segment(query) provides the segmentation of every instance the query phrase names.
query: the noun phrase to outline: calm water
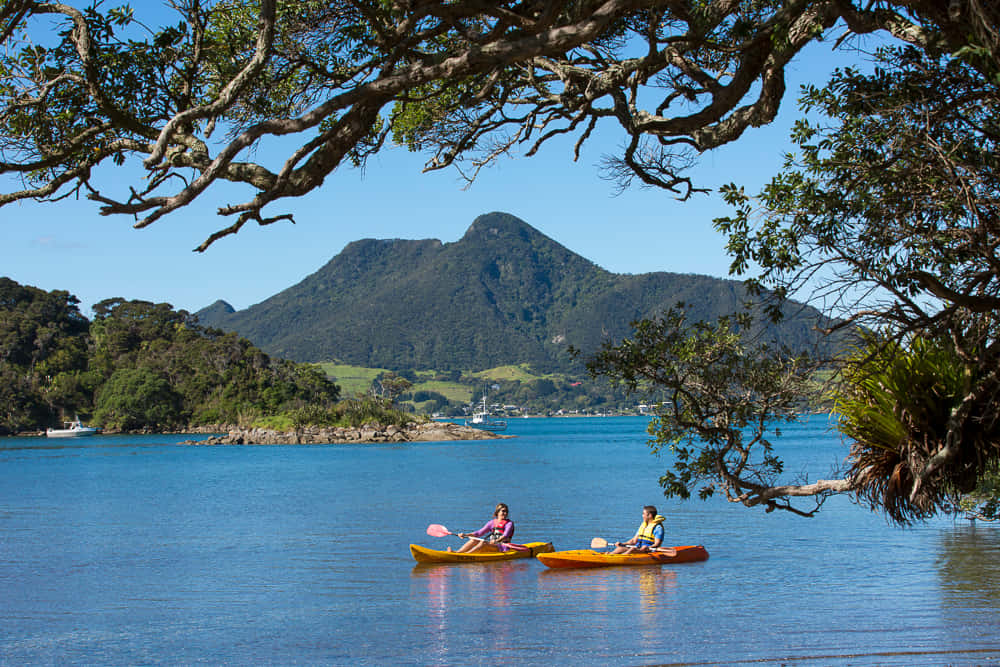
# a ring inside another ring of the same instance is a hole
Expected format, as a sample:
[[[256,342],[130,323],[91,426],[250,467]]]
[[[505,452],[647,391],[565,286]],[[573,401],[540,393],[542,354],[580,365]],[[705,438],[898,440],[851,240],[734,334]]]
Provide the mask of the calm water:
[[[833,498],[813,520],[731,506],[720,500],[665,501],[655,481],[665,464],[648,453],[642,418],[514,420],[509,429],[518,439],[467,443],[427,443],[398,446],[196,447],[176,445],[177,436],[122,436],[58,442],[39,438],[0,439],[0,664],[530,664],[612,664],[970,665],[1000,663],[1000,527],[947,519],[903,531],[843,499]],[[414,566],[406,545],[458,546],[457,538],[428,538],[426,525],[441,522],[454,531],[475,529],[487,519],[497,500],[509,503],[520,542],[546,538],[562,549],[586,547],[592,538],[624,539],[636,529],[643,503],[655,503],[668,518],[668,544],[704,544],[712,556],[707,562],[664,567],[558,572],[531,560],[484,565]],[[789,471],[824,476],[843,456],[823,417],[789,429],[782,439]]]

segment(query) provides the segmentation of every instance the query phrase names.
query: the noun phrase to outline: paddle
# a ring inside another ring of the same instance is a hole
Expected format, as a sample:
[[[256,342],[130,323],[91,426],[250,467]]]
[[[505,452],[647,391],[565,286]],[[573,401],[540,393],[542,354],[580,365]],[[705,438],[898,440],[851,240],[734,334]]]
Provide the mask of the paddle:
[[[592,549],[601,549],[613,546],[606,540],[597,536],[597,538],[593,538],[590,545]],[[676,549],[665,547],[658,547],[650,550],[651,551],[661,552],[669,556],[673,556],[676,555]]]
[[[443,537],[449,535],[458,535],[458,533],[454,533],[448,530],[445,526],[438,524],[430,524],[426,531],[428,535],[436,537]],[[463,533],[467,531],[459,531]]]
[[[438,524],[430,524],[426,531],[428,535],[436,537],[443,537],[449,535],[459,536],[459,533],[455,533],[448,530],[445,526]],[[504,543],[509,547],[515,550],[522,551],[530,551],[530,547],[523,545],[511,543]],[[488,540],[470,535],[470,538],[481,542],[485,542]],[[463,533],[467,531],[459,531]]]

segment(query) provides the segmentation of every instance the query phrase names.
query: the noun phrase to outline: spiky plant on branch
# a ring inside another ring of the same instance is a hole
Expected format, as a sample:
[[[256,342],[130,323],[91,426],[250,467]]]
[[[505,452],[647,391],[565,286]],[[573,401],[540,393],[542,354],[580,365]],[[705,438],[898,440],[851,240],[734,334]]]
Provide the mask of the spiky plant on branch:
[[[906,347],[872,336],[848,363],[834,406],[839,418],[838,429],[850,440],[851,478],[854,492],[899,524],[922,519],[959,504],[962,495],[974,491],[982,478],[1000,462],[1000,416],[995,412],[994,397],[1000,389],[996,377],[976,378],[977,369],[964,363],[947,340],[912,339]],[[926,474],[936,456],[953,442],[956,454]]]

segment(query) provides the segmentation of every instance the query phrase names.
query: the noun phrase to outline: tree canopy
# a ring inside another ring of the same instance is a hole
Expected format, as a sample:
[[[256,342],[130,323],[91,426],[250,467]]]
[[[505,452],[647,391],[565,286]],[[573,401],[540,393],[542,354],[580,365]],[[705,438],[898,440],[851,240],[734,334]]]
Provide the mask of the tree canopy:
[[[774,479],[755,486],[730,473],[741,462],[707,436],[722,426],[727,437],[739,442],[740,432],[727,428],[740,404],[730,404],[685,426],[676,410],[655,428],[656,448],[680,426],[701,436],[697,473],[712,475],[710,490],[720,487],[736,502],[801,511],[789,503],[776,505],[771,498],[810,495],[820,502],[832,491],[851,492],[898,524],[927,518],[941,511],[969,510],[968,497],[984,504],[971,513],[982,518],[997,517],[996,474],[1000,460],[997,313],[1000,298],[997,156],[1000,62],[995,13],[982,23],[970,22],[965,46],[949,51],[943,45],[886,47],[874,54],[875,69],[866,75],[854,69],[838,70],[824,87],[808,86],[801,95],[802,106],[820,117],[799,122],[792,133],[798,152],[789,156],[784,169],[754,198],[734,183],[723,190],[735,213],[715,223],[728,238],[734,273],[750,276],[750,284],[780,294],[806,294],[840,322],[835,328],[867,331],[853,356],[826,364],[840,373],[833,389],[838,427],[849,443],[848,467],[842,479],[782,486]],[[644,344],[640,325],[634,338],[604,350],[592,369],[629,382],[636,366],[621,355],[630,346],[641,345],[652,352],[671,337],[664,335]],[[667,494],[683,495],[697,478],[687,475],[691,453],[681,448],[679,461],[663,480]],[[649,383],[661,389],[688,386],[704,381],[704,371],[695,370],[684,377],[655,377]],[[709,383],[731,402],[748,388],[736,374],[731,382]],[[763,374],[774,361],[742,342],[739,348]],[[776,423],[784,415],[758,400],[753,416]],[[683,347],[658,365],[663,369],[684,361]],[[669,333],[697,340],[697,330],[675,327]],[[756,454],[768,460],[770,445],[761,440]]]
[[[360,164],[391,142],[428,153],[427,170],[455,166],[472,179],[482,166],[513,149],[532,154],[555,136],[575,137],[577,153],[601,123],[611,125],[624,135],[624,151],[608,158],[608,169],[625,185],[635,179],[687,197],[699,188],[684,172],[698,153],[738,139],[746,129],[773,121],[785,94],[785,68],[805,46],[840,25],[846,36],[880,31],[906,43],[950,53],[970,46],[970,27],[990,29],[978,0],[944,3],[934,0],[665,1],[661,0],[523,0],[486,3],[462,0],[262,0],[253,3],[231,0],[170,2],[177,19],[149,27],[132,7],[76,6],[47,0],[8,0],[0,10],[0,173],[11,175],[0,205],[23,199],[55,200],[79,192],[98,203],[102,213],[135,216],[141,228],[193,202],[220,180],[243,184],[252,192],[246,201],[218,209],[231,223],[211,235],[200,248],[252,221],[265,225],[290,216],[263,210],[279,200],[312,192],[339,167]],[[280,136],[285,152],[280,167],[254,162],[256,146]],[[97,185],[97,167],[117,168],[127,174],[119,191]],[[51,39],[45,29],[54,18],[58,27]],[[138,158],[146,174],[135,173]]]
[[[782,484],[783,464],[771,440],[780,434],[780,425],[799,419],[809,397],[817,362],[809,357],[759,340],[751,331],[753,319],[747,312],[726,316],[713,323],[688,321],[684,303],[657,318],[638,322],[633,336],[618,343],[608,342],[587,364],[592,373],[612,377],[630,391],[659,390],[664,398],[649,428],[653,452],[670,452],[673,467],[659,479],[666,495],[687,498],[695,491],[703,499],[721,490],[728,500],[751,507],[761,505],[769,511],[782,509],[806,516],[814,515],[829,495],[851,490],[848,480],[822,480],[809,484]],[[817,499],[811,510],[800,509],[788,498],[805,496]]]
[[[837,71],[827,86],[804,90],[803,105],[822,112],[819,122],[799,122],[793,137],[799,150],[754,201],[733,185],[726,192],[738,212],[717,225],[727,233],[736,271],[754,263],[760,267],[757,283],[785,293],[812,290],[813,302],[825,298],[844,326],[859,324],[876,333],[847,364],[839,405],[845,435],[852,439],[853,487],[899,521],[930,516],[976,486],[1000,462],[1000,440],[996,432],[1000,386],[1000,346],[997,313],[1000,306],[1000,177],[998,155],[1000,136],[1000,57],[974,42],[954,54],[910,48],[884,48],[876,54],[877,69],[867,76],[850,69]]]

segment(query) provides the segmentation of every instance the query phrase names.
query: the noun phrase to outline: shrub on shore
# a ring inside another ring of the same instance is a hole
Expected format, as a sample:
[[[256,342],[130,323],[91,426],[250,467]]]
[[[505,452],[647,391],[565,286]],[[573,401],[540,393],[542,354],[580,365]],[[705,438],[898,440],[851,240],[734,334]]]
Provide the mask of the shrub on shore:
[[[283,431],[287,431],[309,426],[322,427],[359,427],[365,424],[375,423],[403,427],[413,422],[427,421],[426,417],[419,417],[395,408],[377,399],[368,397],[343,400],[330,407],[318,405],[309,405],[254,420],[251,427]]]

